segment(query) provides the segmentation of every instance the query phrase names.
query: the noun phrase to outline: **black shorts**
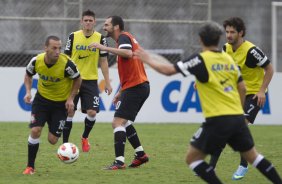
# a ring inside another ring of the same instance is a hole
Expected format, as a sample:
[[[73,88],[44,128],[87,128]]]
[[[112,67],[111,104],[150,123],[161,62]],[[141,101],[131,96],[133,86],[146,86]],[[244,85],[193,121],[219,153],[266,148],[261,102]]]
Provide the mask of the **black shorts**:
[[[148,82],[146,82],[136,86],[126,89],[123,91],[119,100],[116,107],[116,111],[114,115],[114,117],[117,117],[132,121],[133,123],[137,115],[144,103],[148,97],[150,93],[150,86]]]
[[[77,105],[80,98],[81,104],[81,109],[83,113],[86,113],[86,111],[91,109],[96,111],[98,114],[99,110],[99,100],[100,102],[99,95],[99,91],[97,83],[97,80],[82,80],[81,87],[80,87],[78,95],[77,94],[74,100],[75,108],[76,111],[77,109]]]
[[[49,128],[49,132],[50,132],[57,137],[60,137],[64,126],[65,125],[65,121],[67,117],[67,111],[65,105],[65,101],[59,102],[52,101],[47,99],[43,97],[38,93],[36,93],[35,97],[32,104],[31,120],[29,126],[31,128],[41,126],[39,127],[44,127],[45,123],[47,122]]]
[[[192,138],[190,144],[207,154],[213,154],[219,150],[224,148],[227,143],[232,147],[232,149],[236,151],[243,152],[250,150],[254,146],[254,142],[251,134],[248,127],[245,122],[245,117],[242,115],[232,115],[228,116],[223,116],[208,118],[206,120]]]
[[[256,117],[261,108],[257,105],[257,98],[253,99],[254,95],[255,96],[254,94],[249,94],[251,95],[247,95],[245,99],[244,107],[245,117],[249,122],[253,124]]]

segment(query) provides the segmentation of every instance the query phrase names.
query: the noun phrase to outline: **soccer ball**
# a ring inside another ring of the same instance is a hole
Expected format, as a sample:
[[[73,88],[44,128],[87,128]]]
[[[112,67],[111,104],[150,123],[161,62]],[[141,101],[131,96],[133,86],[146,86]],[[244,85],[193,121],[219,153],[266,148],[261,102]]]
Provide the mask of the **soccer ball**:
[[[77,146],[75,144],[71,143],[65,143],[61,145],[60,146],[57,151],[57,155],[60,160],[65,163],[68,164],[75,162],[78,159],[79,155],[79,150]]]

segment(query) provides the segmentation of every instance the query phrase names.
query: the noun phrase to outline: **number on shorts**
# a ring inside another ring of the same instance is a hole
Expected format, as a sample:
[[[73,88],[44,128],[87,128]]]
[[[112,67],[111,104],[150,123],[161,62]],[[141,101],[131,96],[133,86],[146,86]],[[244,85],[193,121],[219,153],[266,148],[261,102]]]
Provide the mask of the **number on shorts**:
[[[60,120],[60,124],[58,128],[59,131],[62,131],[65,125],[65,120]]]
[[[94,103],[94,105],[92,106],[97,107],[99,106],[99,97],[95,96],[94,97],[93,105]]]
[[[252,104],[250,104],[250,107],[247,111],[248,114],[250,114],[250,112],[256,107]]]
[[[203,130],[203,128],[201,126],[194,135],[193,137],[196,139],[198,139],[200,136]]]

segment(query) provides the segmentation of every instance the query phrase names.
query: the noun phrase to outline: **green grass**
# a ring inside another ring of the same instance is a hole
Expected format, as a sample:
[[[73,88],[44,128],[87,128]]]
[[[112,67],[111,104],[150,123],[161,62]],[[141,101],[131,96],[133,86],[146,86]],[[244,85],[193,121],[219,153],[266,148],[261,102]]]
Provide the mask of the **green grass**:
[[[137,169],[129,169],[117,171],[106,171],[101,169],[112,162],[114,158],[113,139],[112,127],[110,123],[96,123],[90,137],[90,141],[92,147],[89,153],[80,153],[80,157],[76,163],[68,165],[60,162],[56,156],[56,151],[62,141],[61,139],[57,145],[50,145],[47,140],[47,126],[45,127],[40,140],[41,142],[36,161],[36,174],[29,176],[22,175],[27,159],[27,139],[29,134],[28,123],[0,123],[0,183],[7,184],[73,184],[87,183],[98,184],[118,183],[139,184],[143,183],[152,184],[176,184],[181,183],[198,184],[205,183],[195,176],[192,171],[188,169],[184,161],[188,143],[192,135],[198,128],[199,124],[134,124],[137,130],[143,146],[150,157],[149,163]],[[282,151],[282,143],[281,138],[282,126],[260,126],[256,125],[250,127],[256,142],[257,149],[265,156],[274,163],[279,173],[282,174],[282,159],[280,158]],[[218,164],[216,171],[218,175],[224,183],[257,184],[271,183],[263,177],[258,171],[251,167],[246,177],[241,181],[237,182],[230,179],[238,165],[239,159],[239,155],[227,147],[224,151]],[[83,128],[83,123],[75,123],[71,133],[70,141],[76,144],[80,149],[80,138]],[[128,165],[133,157],[133,150],[127,141],[125,157]]]

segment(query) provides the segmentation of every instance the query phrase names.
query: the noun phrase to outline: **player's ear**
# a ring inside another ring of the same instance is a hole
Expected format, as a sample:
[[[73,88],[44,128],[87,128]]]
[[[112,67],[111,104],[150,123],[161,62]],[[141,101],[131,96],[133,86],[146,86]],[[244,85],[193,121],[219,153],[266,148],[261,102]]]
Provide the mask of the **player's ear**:
[[[115,25],[114,28],[114,30],[118,30],[119,29],[119,25]]]
[[[47,50],[48,45],[47,47],[45,44],[44,49],[45,53]]]
[[[243,37],[244,31],[242,29],[239,33],[240,36]]]

